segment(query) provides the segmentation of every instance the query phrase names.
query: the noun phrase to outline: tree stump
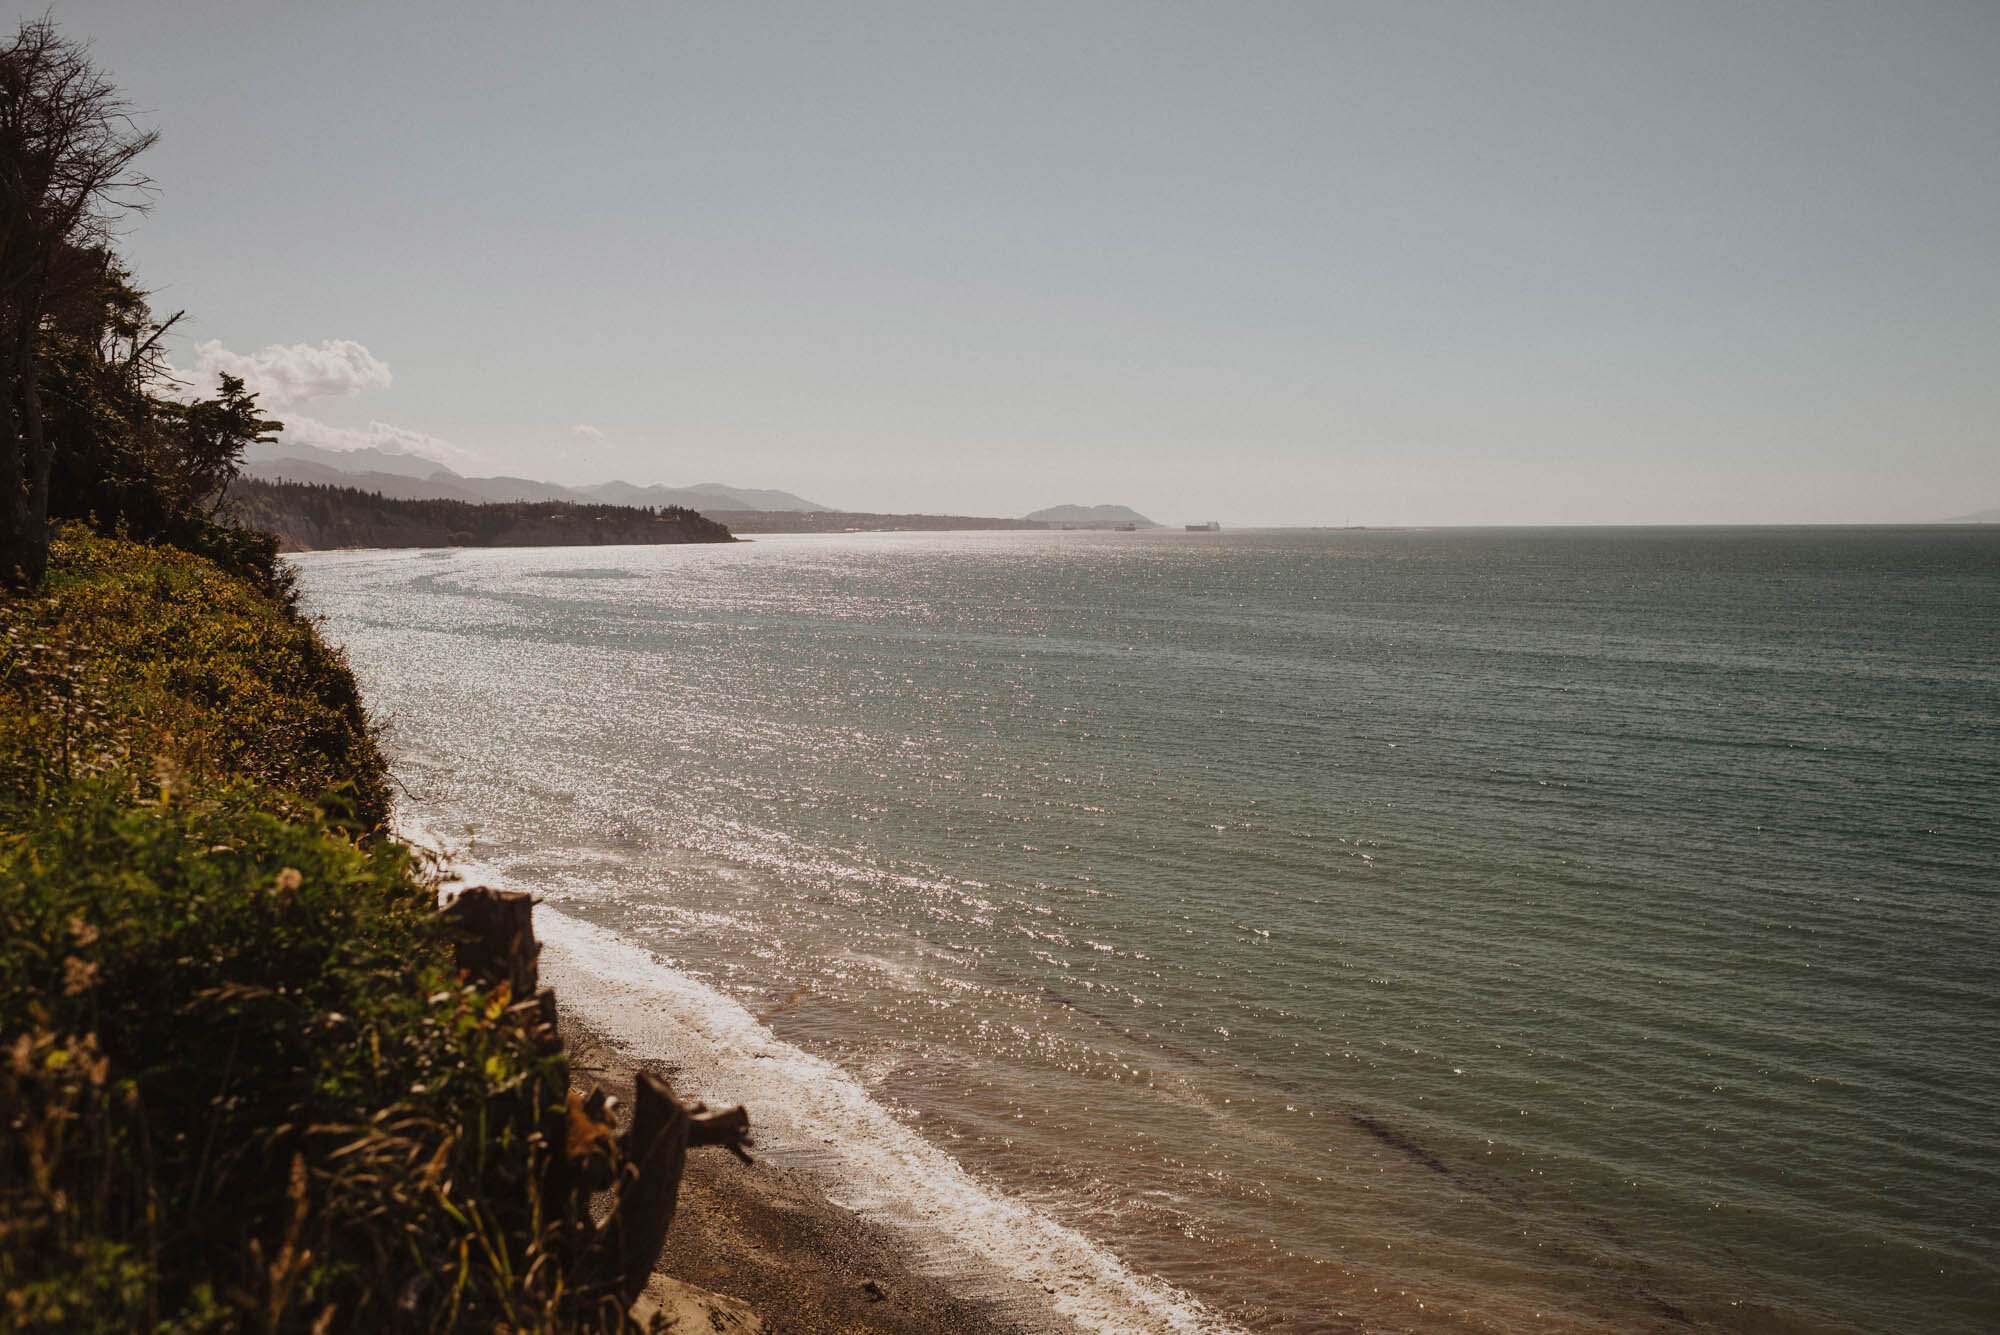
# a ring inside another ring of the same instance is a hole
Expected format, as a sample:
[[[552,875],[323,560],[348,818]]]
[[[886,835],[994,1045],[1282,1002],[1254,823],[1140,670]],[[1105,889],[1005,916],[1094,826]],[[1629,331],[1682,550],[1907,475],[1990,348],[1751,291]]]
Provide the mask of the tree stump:
[[[633,1123],[623,1142],[625,1169],[616,1206],[605,1222],[620,1275],[621,1293],[628,1305],[644,1290],[673,1222],[688,1149],[720,1145],[748,1163],[749,1125],[747,1113],[741,1106],[711,1115],[698,1103],[692,1110],[680,1103],[663,1080],[643,1070],[636,1075]]]
[[[609,1221],[615,1232],[616,1258],[621,1280],[621,1295],[628,1305],[642,1292],[660,1253],[676,1210],[679,1187],[684,1170],[691,1115],[661,1080],[645,1071],[636,1076],[633,1121],[625,1146],[629,1174]]]
[[[474,980],[492,987],[507,981],[512,998],[525,999],[536,996],[540,947],[535,938],[532,920],[533,897],[526,892],[497,890],[482,886],[465,889],[443,912],[460,927],[455,953],[455,965]]]
[[[592,1279],[576,1292],[606,1294],[614,1286],[627,1308],[644,1291],[673,1222],[688,1149],[720,1145],[748,1163],[749,1120],[741,1106],[710,1115],[701,1105],[684,1106],[661,1079],[644,1071],[636,1075],[632,1125],[624,1137],[615,1140],[603,1090],[582,1097],[571,1090],[567,1059],[555,1064],[555,1086],[537,1095],[542,1107],[535,1138],[545,1158],[541,1180],[543,1206],[554,1217],[565,1217],[594,1190],[615,1185],[616,1199],[603,1223],[560,1249],[581,1260]],[[509,1012],[547,1053],[563,1053],[554,992],[538,988],[538,946],[532,924],[533,897],[527,893],[472,886],[443,909],[456,933],[455,964],[466,979],[489,989],[507,988]]]

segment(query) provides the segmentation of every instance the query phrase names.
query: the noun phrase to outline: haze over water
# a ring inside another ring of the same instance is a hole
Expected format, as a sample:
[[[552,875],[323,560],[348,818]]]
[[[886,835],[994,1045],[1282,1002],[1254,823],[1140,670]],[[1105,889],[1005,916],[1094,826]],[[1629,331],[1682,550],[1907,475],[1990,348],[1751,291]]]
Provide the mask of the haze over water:
[[[899,1120],[970,1170],[1248,1329],[1985,1330],[2000,1312],[1993,1220],[2000,1206],[1996,876],[2000,813],[2000,531],[1930,530],[1574,530],[1225,534],[859,534],[692,547],[320,554],[299,560],[306,596],[386,717],[410,816],[448,834],[475,827],[472,860],[763,1015],[778,1038],[837,1063]]]

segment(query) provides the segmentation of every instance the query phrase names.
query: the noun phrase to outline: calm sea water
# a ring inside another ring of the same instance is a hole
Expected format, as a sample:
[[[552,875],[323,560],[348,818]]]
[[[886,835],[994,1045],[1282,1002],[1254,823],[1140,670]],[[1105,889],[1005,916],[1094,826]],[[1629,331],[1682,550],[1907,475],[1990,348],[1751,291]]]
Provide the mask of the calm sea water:
[[[410,816],[457,840],[471,863],[545,895],[565,967],[623,979],[602,994],[677,1043],[692,1080],[746,1085],[779,1153],[812,1139],[858,1203],[896,1209],[1029,1276],[1084,1325],[1116,1329],[1966,1331],[2000,1328],[2000,1001],[2000,530],[1922,529],[803,536],[718,547],[320,554],[299,560],[305,592],[387,721]],[[741,1007],[729,1032],[701,1027],[718,994]]]

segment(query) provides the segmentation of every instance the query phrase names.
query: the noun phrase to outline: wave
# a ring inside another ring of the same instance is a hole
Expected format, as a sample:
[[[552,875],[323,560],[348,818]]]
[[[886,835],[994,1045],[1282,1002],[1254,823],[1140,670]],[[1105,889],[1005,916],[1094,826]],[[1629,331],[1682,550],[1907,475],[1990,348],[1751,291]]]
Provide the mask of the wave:
[[[1139,1272],[1083,1233],[973,1177],[956,1159],[904,1124],[844,1069],[777,1038],[740,1002],[665,963],[649,949],[542,903],[535,914],[544,980],[603,1036],[640,1057],[674,1066],[677,1094],[715,1104],[744,1103],[751,1111],[760,1152],[818,1177],[834,1203],[896,1230],[925,1260],[974,1287],[1025,1291],[1058,1317],[1099,1335],[1243,1335],[1195,1298],[1156,1277]],[[458,862],[467,883],[507,884],[493,869]]]

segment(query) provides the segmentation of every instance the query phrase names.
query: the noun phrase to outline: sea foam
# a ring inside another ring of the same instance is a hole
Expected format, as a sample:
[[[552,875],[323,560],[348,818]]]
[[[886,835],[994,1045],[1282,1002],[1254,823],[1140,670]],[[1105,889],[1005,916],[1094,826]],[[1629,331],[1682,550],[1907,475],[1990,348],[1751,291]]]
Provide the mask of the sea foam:
[[[931,1264],[1001,1298],[1028,1296],[1080,1330],[1108,1335],[1242,1335],[1191,1295],[1133,1268],[1077,1230],[973,1177],[957,1160],[910,1128],[841,1068],[775,1037],[742,1004],[610,931],[541,903],[535,912],[544,981],[600,1034],[638,1057],[675,1066],[676,1093],[689,1100],[748,1106],[759,1153],[812,1172],[835,1203],[896,1230]],[[457,867],[464,882],[508,886],[497,868],[468,866],[461,858]],[[435,846],[425,833],[405,826],[405,840]]]

